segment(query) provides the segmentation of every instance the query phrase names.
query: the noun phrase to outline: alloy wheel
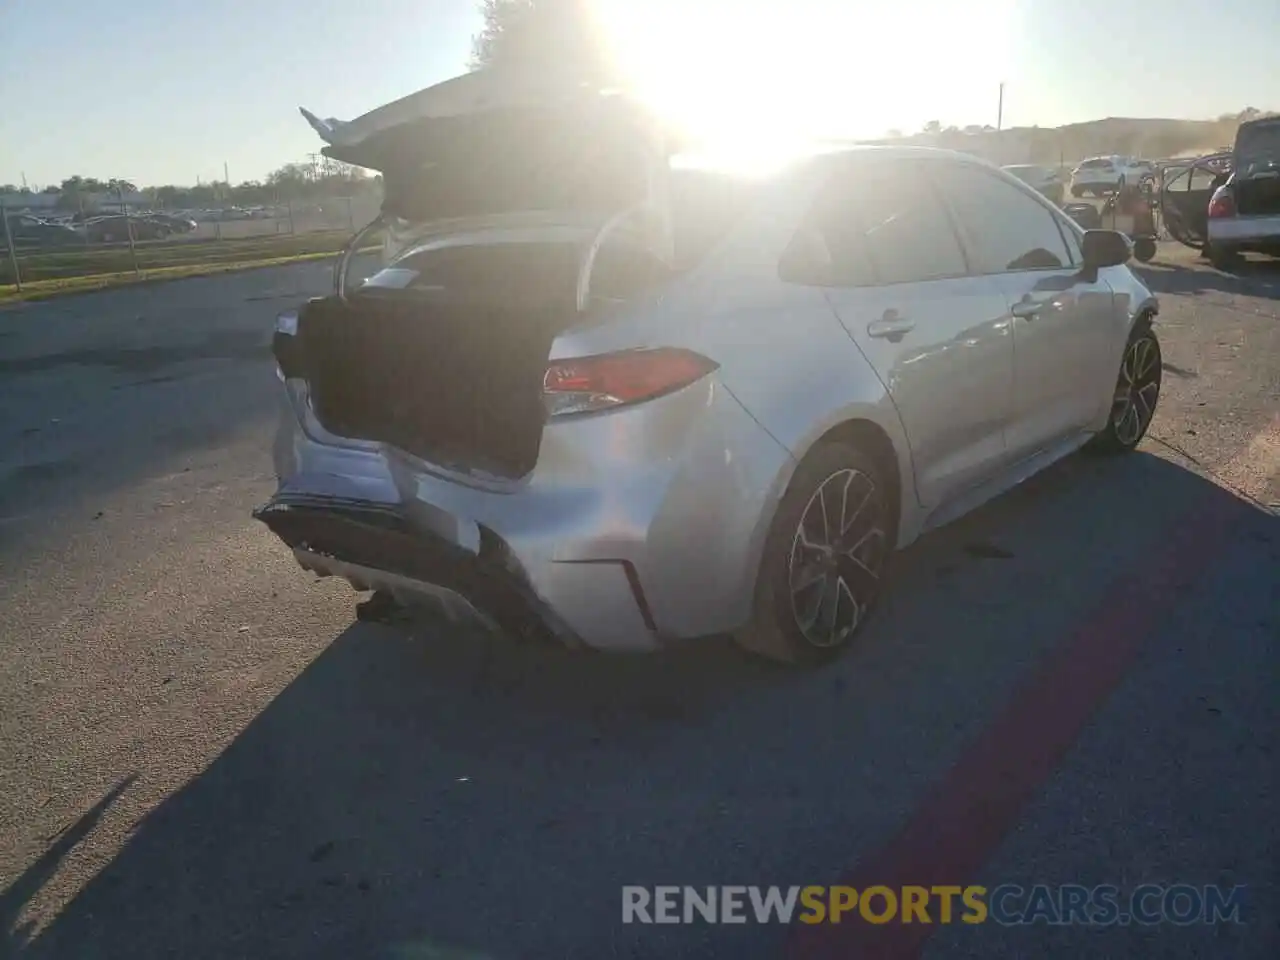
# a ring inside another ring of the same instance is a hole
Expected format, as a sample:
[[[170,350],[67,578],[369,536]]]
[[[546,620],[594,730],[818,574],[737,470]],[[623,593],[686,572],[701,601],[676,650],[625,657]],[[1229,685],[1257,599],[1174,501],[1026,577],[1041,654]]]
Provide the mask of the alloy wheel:
[[[818,648],[836,647],[857,630],[878,593],[885,559],[887,538],[884,529],[883,502],[872,479],[856,469],[843,469],[824,479],[807,503],[794,534],[787,569],[792,612],[797,627],[807,642]]]
[[[1117,441],[1126,447],[1136,444],[1149,425],[1155,411],[1160,388],[1160,360],[1157,346],[1148,335],[1134,340],[1127,348],[1122,362],[1112,409],[1112,424]]]

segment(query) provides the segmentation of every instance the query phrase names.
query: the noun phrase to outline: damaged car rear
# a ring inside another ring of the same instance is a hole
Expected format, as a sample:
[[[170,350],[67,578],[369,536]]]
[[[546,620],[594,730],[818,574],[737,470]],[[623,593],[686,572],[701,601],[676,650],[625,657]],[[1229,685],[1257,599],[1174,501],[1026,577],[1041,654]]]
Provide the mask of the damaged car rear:
[[[1232,172],[1214,191],[1210,199],[1207,216],[1208,239],[1204,253],[1217,268],[1230,269],[1239,264],[1241,253],[1252,252],[1280,256],[1280,117],[1265,117],[1240,124],[1232,154]]]
[[[699,266],[747,203],[747,188],[733,179],[692,171],[673,176],[662,132],[636,104],[619,95],[568,85],[547,89],[482,71],[451,80],[344,124],[303,113],[328,144],[327,156],[383,172],[385,201],[377,226],[388,235],[382,268],[356,287],[345,282],[353,243],[339,268],[334,292],[278,317],[273,346],[287,401],[275,449],[278,493],[254,514],[293,550],[302,567],[410,605],[429,600],[511,632],[603,649],[652,649],[668,639],[722,631],[739,617],[754,529],[770,479],[787,455],[716,381],[717,362],[685,345],[662,339],[654,314],[697,316]],[[695,215],[677,239],[669,222],[673,191]],[[738,462],[728,452],[761,448],[769,455]],[[708,568],[708,548],[728,560]]]
[[[927,530],[956,518],[1086,444],[1115,453],[1136,449],[1153,417],[1161,383],[1154,297],[1125,266],[1133,247],[1121,233],[1081,230],[1041,194],[976,157],[920,148],[823,144],[745,178],[707,161],[670,155],[661,128],[627,97],[568,84],[540,86],[478,71],[344,123],[307,116],[334,158],[383,171],[388,241],[384,266],[358,286],[344,282],[359,236],[339,265],[335,292],[279,317],[274,344],[286,400],[276,451],[278,493],[256,513],[309,569],[409,605],[426,597],[519,635],[536,634],[599,650],[651,650],[673,641],[727,633],[749,651],[788,663],[822,663],[852,646],[882,594],[890,554]]]

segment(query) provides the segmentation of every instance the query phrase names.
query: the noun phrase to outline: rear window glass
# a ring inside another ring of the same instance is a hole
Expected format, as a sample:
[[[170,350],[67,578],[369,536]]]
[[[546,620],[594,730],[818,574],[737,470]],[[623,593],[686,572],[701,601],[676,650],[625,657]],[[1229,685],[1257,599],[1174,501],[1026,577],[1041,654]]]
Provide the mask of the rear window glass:
[[[1081,169],[1097,169],[1110,168],[1112,165],[1111,161],[1106,159],[1093,159],[1084,161],[1081,165]]]
[[[1243,155],[1251,155],[1268,154],[1273,156],[1280,157],[1280,122],[1260,124],[1242,128],[1237,135],[1236,152]]]
[[[675,266],[677,270],[686,270],[701,262],[720,241],[724,239],[743,216],[753,193],[751,181],[716,171],[689,169],[674,169],[670,177],[670,200]]]

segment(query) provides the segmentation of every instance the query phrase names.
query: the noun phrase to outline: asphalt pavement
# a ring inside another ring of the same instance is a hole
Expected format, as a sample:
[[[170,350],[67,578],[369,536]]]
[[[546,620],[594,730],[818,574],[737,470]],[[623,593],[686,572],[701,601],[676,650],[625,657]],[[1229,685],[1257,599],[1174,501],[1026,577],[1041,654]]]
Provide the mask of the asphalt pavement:
[[[269,453],[276,389],[267,347],[274,313],[328,286],[328,266],[312,264],[108,291],[0,311],[0,954],[36,958],[649,958],[945,957],[1272,958],[1280,955],[1280,810],[1276,758],[1280,697],[1280,269],[1228,278],[1169,244],[1145,274],[1163,299],[1164,395],[1150,436],[1137,453],[1115,461],[1076,456],[901,554],[891,595],[861,645],[832,667],[807,674],[751,663],[718,639],[658,657],[604,657],[525,647],[438,622],[401,629],[355,622],[351,590],[305,574],[248,512],[273,490]],[[621,886],[918,883],[1244,886],[1241,923],[1089,926],[938,924],[922,927],[622,924]]]

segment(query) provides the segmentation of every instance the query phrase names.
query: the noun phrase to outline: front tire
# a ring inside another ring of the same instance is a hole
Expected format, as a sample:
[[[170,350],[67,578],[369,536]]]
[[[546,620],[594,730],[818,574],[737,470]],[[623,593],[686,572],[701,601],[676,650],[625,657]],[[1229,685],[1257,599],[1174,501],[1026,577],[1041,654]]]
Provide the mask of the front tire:
[[[1160,346],[1149,317],[1143,317],[1137,322],[1125,348],[1121,363],[1108,422],[1103,431],[1096,435],[1091,444],[1092,449],[1103,454],[1126,453],[1136,448],[1144,437],[1155,415],[1162,382],[1162,356]]]
[[[829,662],[848,649],[868,620],[879,599],[896,538],[895,498],[882,465],[858,448],[842,441],[819,444],[800,464],[778,508],[768,535],[758,576],[752,623],[735,634],[735,641],[748,652],[781,663],[812,666]]]

